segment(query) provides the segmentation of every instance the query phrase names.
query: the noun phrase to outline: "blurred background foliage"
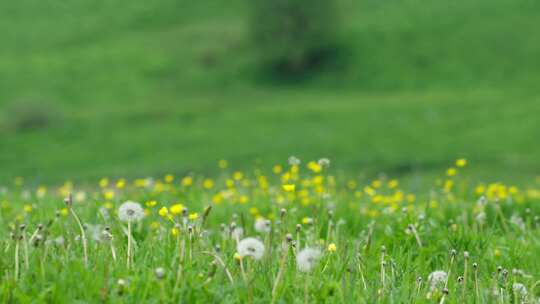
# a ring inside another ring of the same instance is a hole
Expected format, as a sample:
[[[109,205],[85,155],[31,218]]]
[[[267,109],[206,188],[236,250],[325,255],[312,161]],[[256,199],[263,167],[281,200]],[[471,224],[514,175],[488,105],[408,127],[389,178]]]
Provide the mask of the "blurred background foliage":
[[[445,167],[457,157],[470,158],[472,173],[486,179],[507,178],[528,179],[540,172],[540,89],[540,2],[533,0],[360,0],[228,0],[198,1],[154,0],[80,1],[26,0],[0,2],[0,182],[8,183],[16,176],[24,176],[31,181],[50,183],[66,180],[93,180],[103,176],[132,176],[195,171],[213,172],[218,159],[228,159],[233,167],[248,168],[255,162],[268,167],[293,155],[306,159],[329,157],[335,167],[356,174],[385,174],[420,177]]]

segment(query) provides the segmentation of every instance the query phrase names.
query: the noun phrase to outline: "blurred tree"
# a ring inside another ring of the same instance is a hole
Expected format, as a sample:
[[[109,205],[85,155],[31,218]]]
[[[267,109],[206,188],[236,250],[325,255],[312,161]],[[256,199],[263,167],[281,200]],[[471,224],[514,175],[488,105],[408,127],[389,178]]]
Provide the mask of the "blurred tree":
[[[250,0],[253,5],[252,28],[254,41],[259,51],[260,60],[265,67],[280,74],[300,75],[317,68],[329,61],[337,54],[337,34],[338,26],[337,9],[335,0]]]

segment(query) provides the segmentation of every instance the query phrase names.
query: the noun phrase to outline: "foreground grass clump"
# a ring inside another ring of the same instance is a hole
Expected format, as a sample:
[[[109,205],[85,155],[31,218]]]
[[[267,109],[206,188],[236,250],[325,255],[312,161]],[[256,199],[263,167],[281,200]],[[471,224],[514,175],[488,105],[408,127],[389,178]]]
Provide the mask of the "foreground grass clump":
[[[383,176],[371,181],[335,177],[329,168],[330,162],[326,159],[304,164],[292,156],[286,166],[276,165],[269,174],[257,168],[249,172],[229,171],[226,161],[220,161],[221,176],[214,178],[192,175],[177,177],[168,174],[162,179],[101,179],[98,186],[78,187],[69,182],[57,188],[28,187],[18,178],[15,187],[0,191],[0,224],[5,228],[0,231],[0,302],[17,302],[167,302],[206,303],[213,302],[286,303],[341,302],[370,303],[453,303],[464,302],[487,303],[536,303],[540,295],[537,285],[540,281],[539,207],[540,193],[539,181],[520,186],[497,183],[473,183],[465,177],[467,161],[461,158],[438,179],[428,191],[409,191],[396,180]]]

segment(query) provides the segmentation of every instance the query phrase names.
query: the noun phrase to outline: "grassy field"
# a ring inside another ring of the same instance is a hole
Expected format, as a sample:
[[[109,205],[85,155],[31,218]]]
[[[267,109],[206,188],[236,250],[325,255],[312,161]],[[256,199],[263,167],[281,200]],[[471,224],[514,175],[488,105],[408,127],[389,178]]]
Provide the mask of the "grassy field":
[[[344,179],[336,176],[325,160],[252,172],[224,168],[215,179],[198,175],[174,176],[151,180],[103,179],[90,190],[75,184],[66,184],[59,188],[34,188],[23,183],[5,190],[1,196],[0,226],[10,228],[0,230],[0,301],[6,303],[381,303],[538,303],[539,263],[540,179],[536,185],[526,186],[497,183],[481,184],[468,181],[469,168],[466,160],[457,160],[446,172],[441,172],[429,191],[418,191],[401,185],[400,181],[383,177],[373,180]],[[63,203],[63,198],[71,194],[72,198]]]
[[[332,58],[304,73],[279,75],[261,67],[261,44],[254,45],[252,4],[246,0],[211,1],[141,0],[95,1],[22,0],[0,2],[0,303],[540,303],[540,234],[540,88],[540,2],[533,0],[336,0],[338,21]]]
[[[40,1],[26,1],[0,3],[0,31],[3,41],[0,51],[0,181],[9,185],[15,176],[23,176],[35,183],[58,183],[68,179],[94,181],[103,176],[129,176],[160,175],[166,173],[215,172],[217,159],[224,158],[243,169],[256,162],[269,167],[293,154],[305,158],[328,157],[335,160],[335,167],[357,174],[425,175],[440,169],[455,157],[465,156],[477,163],[473,174],[486,179],[491,177],[528,180],[539,172],[540,143],[536,139],[539,129],[540,95],[536,87],[540,77],[537,57],[540,52],[540,37],[537,23],[540,13],[536,1],[484,0],[444,2],[440,1],[340,1],[342,28],[339,35],[344,47],[338,61],[321,72],[287,82],[268,78],[259,71],[249,33],[250,7],[243,1],[182,2],[162,0],[149,3],[138,1],[116,1],[112,3]]]

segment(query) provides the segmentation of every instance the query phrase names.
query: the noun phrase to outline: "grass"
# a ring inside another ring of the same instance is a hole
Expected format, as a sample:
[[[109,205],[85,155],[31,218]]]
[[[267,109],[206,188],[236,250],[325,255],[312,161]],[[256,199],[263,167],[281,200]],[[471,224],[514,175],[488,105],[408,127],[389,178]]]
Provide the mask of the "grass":
[[[98,186],[65,185],[59,188],[34,188],[21,182],[1,193],[0,225],[10,229],[0,231],[0,301],[5,302],[69,303],[78,302],[130,302],[251,303],[376,302],[453,303],[464,302],[487,303],[534,303],[540,295],[537,287],[540,270],[537,260],[540,249],[538,240],[540,187],[538,183],[513,186],[501,183],[479,184],[468,177],[469,168],[461,160],[456,173],[442,174],[428,191],[410,189],[392,178],[383,177],[373,180],[361,180],[345,176],[335,177],[333,170],[312,162],[307,165],[273,168],[274,173],[254,168],[246,171],[222,169],[220,175],[210,179],[201,175],[173,176],[152,180],[101,180]],[[141,215],[134,206],[132,229],[127,229],[126,213],[120,210],[127,199],[142,203]],[[246,252],[236,243],[248,237],[256,237],[264,248]],[[299,256],[303,248],[318,250],[309,264]],[[128,235],[133,237],[133,263],[128,267],[127,259]],[[435,271],[445,271],[440,280],[432,278]],[[71,193],[73,198],[67,206],[61,201]],[[84,239],[87,243],[88,262],[85,264]],[[84,228],[78,226],[79,217]]]
[[[0,62],[0,137],[0,182],[9,185],[15,176],[23,176],[33,183],[55,184],[70,179],[90,181],[105,176],[131,176],[158,175],[166,172],[185,173],[195,170],[213,173],[217,159],[226,158],[239,167],[248,168],[253,162],[276,163],[293,154],[306,158],[325,156],[338,160],[335,166],[350,173],[374,175],[382,171],[388,174],[429,176],[457,155],[465,156],[477,162],[474,174],[482,178],[496,177],[526,180],[538,173],[539,144],[535,137],[538,132],[536,114],[540,109],[539,93],[535,86],[540,78],[536,57],[540,44],[537,31],[538,5],[535,1],[456,1],[451,4],[441,1],[340,1],[342,30],[339,34],[344,50],[335,64],[307,78],[284,82],[264,76],[257,68],[257,57],[249,37],[249,6],[242,1],[214,1],[210,3],[181,3],[165,0],[149,3],[138,1],[119,1],[112,3],[64,3],[28,0],[0,4],[2,44]]]

